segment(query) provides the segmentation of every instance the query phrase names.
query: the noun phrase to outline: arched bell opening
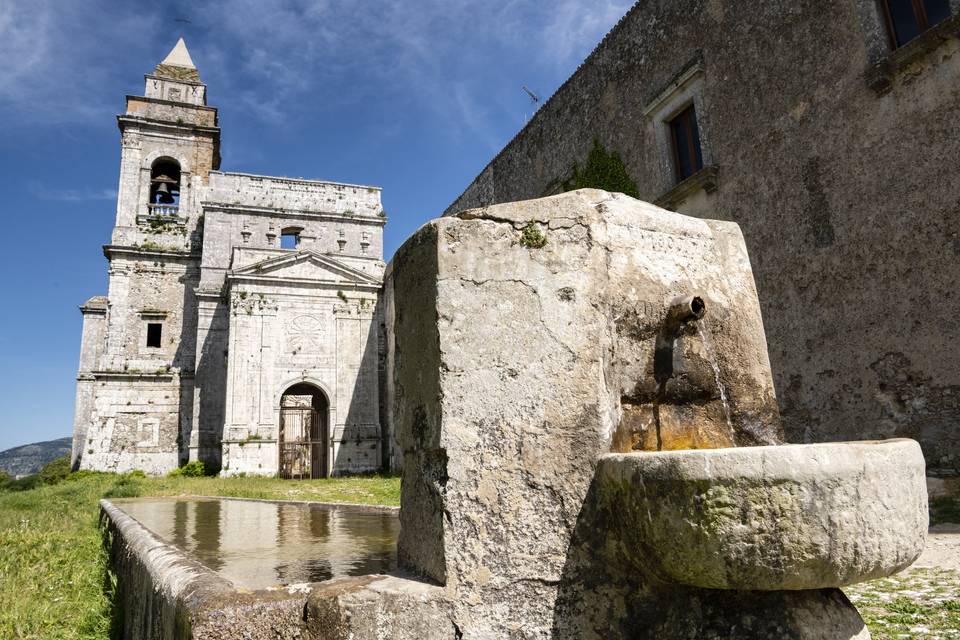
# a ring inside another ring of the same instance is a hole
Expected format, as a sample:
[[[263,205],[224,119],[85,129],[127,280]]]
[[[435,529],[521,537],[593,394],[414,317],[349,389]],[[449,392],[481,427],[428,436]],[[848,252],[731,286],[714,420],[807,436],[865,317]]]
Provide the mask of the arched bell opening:
[[[329,437],[327,420],[329,403],[323,391],[314,385],[307,383],[298,383],[288,388],[281,397],[279,432],[279,473],[282,478],[293,479],[314,479],[328,476]]]
[[[180,164],[174,159],[167,157],[157,158],[151,166],[151,174],[149,204],[151,214],[169,216],[178,214],[181,186],[181,173]]]

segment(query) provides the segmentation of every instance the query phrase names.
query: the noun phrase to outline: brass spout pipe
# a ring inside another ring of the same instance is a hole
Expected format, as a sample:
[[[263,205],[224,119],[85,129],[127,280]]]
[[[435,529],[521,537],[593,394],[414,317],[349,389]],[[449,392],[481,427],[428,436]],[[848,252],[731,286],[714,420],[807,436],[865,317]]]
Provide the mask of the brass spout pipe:
[[[670,303],[660,331],[656,337],[654,359],[654,377],[658,387],[653,406],[658,451],[662,450],[663,443],[661,429],[660,406],[664,400],[668,380],[674,376],[673,362],[675,345],[685,325],[701,319],[705,315],[706,309],[703,299],[698,296],[677,297]]]
[[[685,297],[675,298],[668,309],[664,323],[664,327],[668,333],[674,333],[679,331],[683,324],[692,321],[698,320],[704,317],[706,310],[705,304],[702,298],[698,296],[687,296]]]
[[[673,357],[674,345],[683,328],[687,323],[699,320],[704,317],[706,310],[704,300],[698,296],[686,296],[676,298],[670,302],[661,330],[658,334],[656,339],[654,363],[654,375],[657,382],[662,385],[673,376]]]

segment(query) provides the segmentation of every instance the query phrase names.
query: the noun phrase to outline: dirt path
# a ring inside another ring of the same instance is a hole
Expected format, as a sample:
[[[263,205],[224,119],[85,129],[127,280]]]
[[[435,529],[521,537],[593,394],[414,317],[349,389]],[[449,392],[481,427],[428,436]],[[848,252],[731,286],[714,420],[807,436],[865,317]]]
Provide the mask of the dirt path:
[[[947,569],[960,572],[960,524],[939,524],[930,528],[926,550],[911,568],[932,568]]]

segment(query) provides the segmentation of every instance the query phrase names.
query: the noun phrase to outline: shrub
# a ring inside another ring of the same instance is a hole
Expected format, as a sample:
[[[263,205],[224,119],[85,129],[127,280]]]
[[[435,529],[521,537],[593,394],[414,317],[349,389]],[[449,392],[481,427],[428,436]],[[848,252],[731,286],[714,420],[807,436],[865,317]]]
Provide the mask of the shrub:
[[[587,157],[585,165],[582,169],[575,163],[570,178],[562,183],[564,191],[570,191],[583,188],[590,188],[601,189],[611,192],[620,192],[635,198],[640,197],[636,184],[630,177],[619,155],[615,152],[607,152],[596,138]]]
[[[130,474],[122,474],[115,484],[102,495],[106,498],[124,498],[139,497],[141,494],[141,485],[138,478]]]
[[[169,477],[200,477],[208,475],[205,465],[202,461],[194,461],[187,463],[169,473]]]
[[[9,479],[2,487],[2,489],[13,491],[25,491],[33,489],[42,485],[43,483],[39,475],[40,474],[33,474],[17,479]]]
[[[70,455],[65,455],[51,461],[44,466],[38,474],[43,484],[50,485],[58,484],[68,477],[70,473]]]

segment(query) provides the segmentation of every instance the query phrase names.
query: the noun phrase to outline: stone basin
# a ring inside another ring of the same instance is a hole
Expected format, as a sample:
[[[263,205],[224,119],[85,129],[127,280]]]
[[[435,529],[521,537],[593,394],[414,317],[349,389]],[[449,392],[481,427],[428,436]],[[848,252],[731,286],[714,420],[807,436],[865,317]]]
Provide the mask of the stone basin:
[[[708,589],[763,590],[793,590],[837,587],[891,575],[909,566],[924,549],[928,524],[924,460],[917,442],[907,439],[896,440],[612,454],[601,457],[596,476],[601,499],[609,509],[611,525],[617,529],[616,551],[632,570],[651,572],[662,581]]]

